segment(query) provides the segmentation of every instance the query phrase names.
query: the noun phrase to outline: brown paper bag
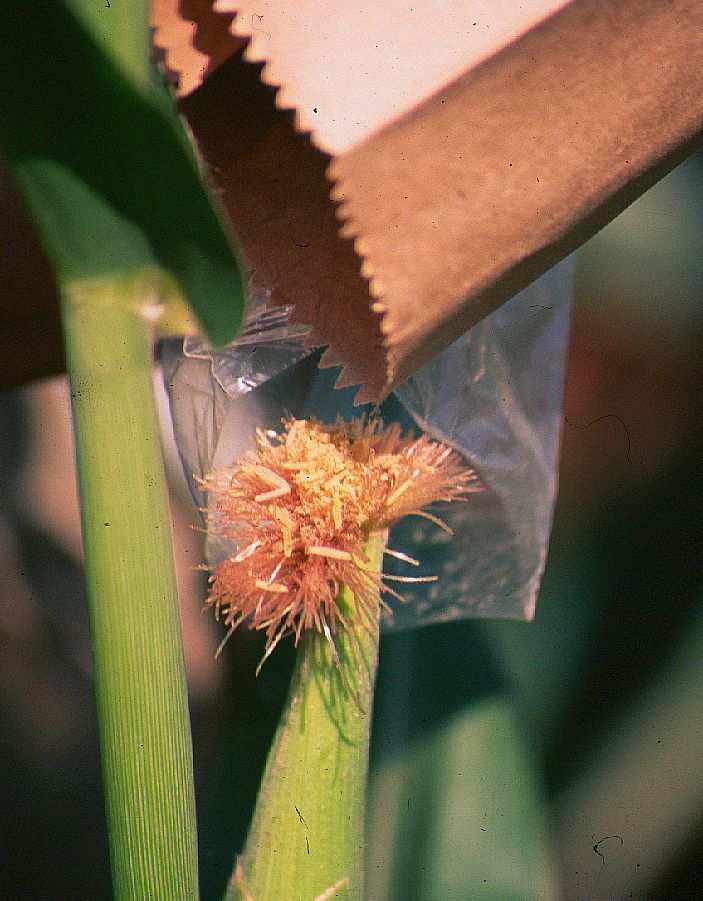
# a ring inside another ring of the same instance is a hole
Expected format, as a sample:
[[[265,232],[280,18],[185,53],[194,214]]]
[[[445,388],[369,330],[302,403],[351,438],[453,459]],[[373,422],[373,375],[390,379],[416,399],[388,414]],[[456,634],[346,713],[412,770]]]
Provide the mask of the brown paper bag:
[[[533,0],[518,5],[505,0],[470,3],[427,1],[347,4],[346,0],[296,0],[295,5],[268,0],[221,0],[216,12],[207,0],[155,0],[153,14],[155,40],[177,80],[184,110],[233,222],[251,273],[253,291],[265,294],[272,304],[295,304],[297,319],[313,326],[313,339],[330,345],[325,362],[343,364],[342,384],[361,383],[360,399],[378,399],[449,342],[588,237],[691,150],[703,129],[703,5],[697,0]]]

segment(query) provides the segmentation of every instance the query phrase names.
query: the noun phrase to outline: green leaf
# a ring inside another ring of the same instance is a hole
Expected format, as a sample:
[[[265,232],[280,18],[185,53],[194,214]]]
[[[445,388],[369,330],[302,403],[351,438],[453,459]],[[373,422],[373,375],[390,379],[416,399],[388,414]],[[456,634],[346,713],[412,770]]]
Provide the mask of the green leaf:
[[[170,99],[144,60],[146,45],[145,4],[138,2],[72,0],[47,4],[13,4],[4,12],[0,36],[0,55],[12,81],[0,93],[0,144],[60,280],[76,281],[158,267],[172,274],[212,342],[225,343],[235,336],[241,319],[244,297],[242,272],[225,229],[202,182],[195,158]]]
[[[150,83],[149,63],[150,49],[148,22],[148,2],[144,0],[65,0],[65,4],[103,51],[128,79],[131,79],[138,89],[142,89]]]
[[[549,845],[546,810],[538,767],[530,748],[525,726],[490,651],[474,624],[450,623],[406,635],[388,637],[381,650],[381,667],[377,694],[376,753],[370,781],[367,856],[367,901],[426,901],[437,899],[475,899],[479,901],[550,901],[557,897]]]
[[[543,802],[540,797],[539,782],[512,702],[504,697],[488,699],[467,709],[425,740],[417,749],[419,761],[432,786],[432,806],[429,812],[425,864],[420,880],[419,898],[470,898],[483,901],[542,901],[556,897],[550,871]]]

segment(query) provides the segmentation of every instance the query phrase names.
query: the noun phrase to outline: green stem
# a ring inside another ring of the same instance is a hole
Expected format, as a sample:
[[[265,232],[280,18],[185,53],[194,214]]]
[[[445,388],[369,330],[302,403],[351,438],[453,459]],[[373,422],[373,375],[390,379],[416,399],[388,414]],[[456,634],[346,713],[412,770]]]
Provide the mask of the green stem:
[[[305,901],[328,897],[340,901],[359,901],[362,897],[365,805],[370,727],[378,647],[378,608],[371,629],[364,629],[354,608],[354,596],[345,588],[338,599],[350,627],[339,631],[336,640],[339,662],[335,662],[325,637],[312,630],[302,638],[286,704],[269,755],[244,854],[227,891],[226,901],[279,901],[284,898]],[[386,536],[378,533],[369,539],[365,550],[374,568],[379,569]]]
[[[63,292],[62,311],[74,414],[86,573],[93,645],[95,685],[115,899],[197,899],[197,849],[190,732],[184,665],[171,546],[168,502],[152,386],[151,352],[148,330],[141,312],[149,282],[145,277],[68,283]]]

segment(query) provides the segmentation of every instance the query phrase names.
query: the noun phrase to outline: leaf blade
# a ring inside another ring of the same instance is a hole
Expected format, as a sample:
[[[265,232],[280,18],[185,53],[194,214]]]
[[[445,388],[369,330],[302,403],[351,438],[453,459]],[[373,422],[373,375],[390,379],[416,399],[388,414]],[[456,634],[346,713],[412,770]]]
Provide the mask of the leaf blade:
[[[225,227],[200,176],[196,159],[165,90],[151,77],[140,86],[115,63],[116,50],[111,55],[66,4],[58,3],[36,8],[32,5],[23,8],[21,18],[11,10],[0,33],[0,54],[15,76],[12,87],[0,93],[0,143],[59,278],[70,281],[138,271],[146,266],[157,266],[171,272],[211,341],[219,345],[233,339],[241,323],[245,289],[242,268]]]

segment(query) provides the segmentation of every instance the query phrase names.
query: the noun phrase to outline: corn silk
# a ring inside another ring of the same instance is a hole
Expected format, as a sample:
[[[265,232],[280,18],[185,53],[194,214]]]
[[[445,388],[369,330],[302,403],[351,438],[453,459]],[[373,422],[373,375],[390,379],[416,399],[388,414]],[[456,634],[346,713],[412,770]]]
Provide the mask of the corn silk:
[[[573,261],[568,259],[541,277],[445,349],[396,390],[381,404],[380,415],[386,423],[398,422],[405,429],[423,432],[457,450],[479,477],[483,490],[465,502],[428,508],[452,527],[453,537],[426,520],[410,516],[392,527],[388,545],[420,561],[412,576],[440,576],[437,581],[403,585],[404,604],[394,603],[392,616],[384,617],[383,628],[405,629],[427,623],[477,617],[532,619],[547,553],[557,484],[565,360],[573,284]],[[230,467],[252,447],[256,428],[280,430],[283,416],[314,417],[324,422],[355,417],[371,409],[352,405],[357,388],[333,389],[338,370],[317,368],[318,355],[305,345],[306,328],[290,322],[289,308],[265,309],[265,298],[252,298],[243,332],[225,349],[211,349],[200,336],[166,340],[161,349],[163,374],[171,407],[175,435],[187,480],[197,506],[207,510],[209,499],[199,480]],[[206,559],[212,568],[238,549],[214,532],[206,536]],[[407,574],[402,562],[389,558],[383,568],[390,574]]]

